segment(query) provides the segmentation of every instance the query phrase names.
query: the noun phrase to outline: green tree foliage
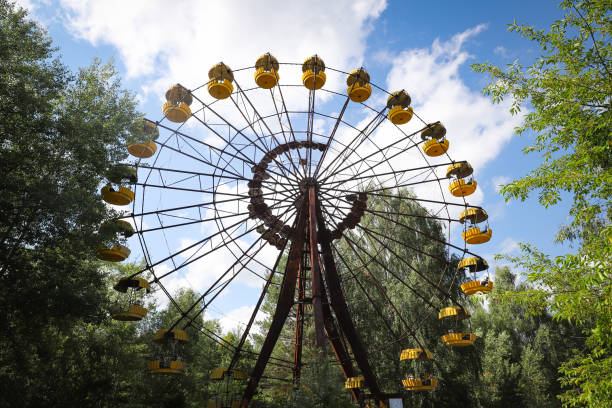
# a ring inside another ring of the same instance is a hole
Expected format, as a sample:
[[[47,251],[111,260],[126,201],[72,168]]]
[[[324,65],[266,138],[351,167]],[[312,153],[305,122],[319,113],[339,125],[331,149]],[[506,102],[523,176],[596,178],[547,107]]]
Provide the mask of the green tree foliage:
[[[95,318],[102,293],[102,278],[92,254],[98,239],[96,232],[108,212],[97,191],[103,175],[110,164],[126,157],[124,141],[126,130],[136,117],[133,97],[121,89],[112,64],[102,65],[98,60],[74,76],[56,59],[52,59],[54,50],[44,32],[6,1],[0,3],[0,109],[3,113],[0,129],[0,160],[3,164],[0,188],[3,193],[0,199],[0,294],[6,308],[0,319],[0,330],[6,332],[10,322],[27,322],[29,332],[52,321],[58,324],[68,321],[70,316]],[[11,331],[19,338],[18,327],[11,327]]]
[[[108,282],[92,252],[98,242],[97,229],[109,214],[97,191],[103,175],[110,164],[125,158],[124,137],[127,129],[137,116],[133,97],[122,89],[111,64],[104,65],[97,61],[75,75],[69,72],[55,56],[51,41],[35,23],[27,19],[26,13],[5,0],[0,0],[0,155],[1,169],[0,186],[0,314],[0,400],[14,406],[68,406],[67,401],[95,401],[101,399],[102,390],[108,391],[108,373],[115,361],[105,350],[114,350],[118,358],[129,350],[117,350],[124,329],[106,327],[104,304],[107,298]],[[97,360],[103,356],[110,357],[109,361]]]
[[[489,74],[493,81],[483,90],[497,102],[509,97],[512,101],[511,113],[517,114],[525,103],[531,107],[517,133],[535,133],[535,143],[525,149],[525,153],[540,152],[544,161],[525,176],[506,185],[501,190],[506,199],[525,199],[533,192],[537,192],[541,204],[545,206],[556,204],[564,192],[572,194],[571,223],[561,228],[557,236],[558,241],[570,241],[578,246],[575,254],[552,258],[527,244],[522,245],[522,255],[510,259],[527,272],[527,280],[535,284],[530,290],[515,294],[533,311],[551,310],[557,318],[571,321],[583,327],[589,338],[584,349],[577,350],[576,355],[563,366],[563,384],[569,389],[561,397],[566,406],[609,406],[612,396],[612,296],[610,273],[612,266],[612,206],[610,199],[612,192],[612,115],[609,108],[612,98],[612,5],[606,0],[569,0],[559,3],[566,15],[553,23],[548,31],[514,23],[509,26],[510,30],[538,44],[543,53],[531,66],[523,66],[517,60],[505,69],[487,63],[474,65],[475,71]]]
[[[481,304],[476,301],[472,321],[475,331],[484,341],[481,358],[482,373],[479,381],[475,384],[474,391],[483,406],[492,407],[557,407],[561,405],[556,396],[560,391],[557,372],[562,362],[570,356],[570,350],[583,344],[583,337],[578,329],[564,321],[554,320],[550,314],[545,311],[541,313],[528,313],[525,305],[520,302],[505,300],[514,298],[510,295],[523,292],[529,288],[527,283],[515,284],[515,277],[507,266],[495,270],[495,289],[488,297],[488,310]]]

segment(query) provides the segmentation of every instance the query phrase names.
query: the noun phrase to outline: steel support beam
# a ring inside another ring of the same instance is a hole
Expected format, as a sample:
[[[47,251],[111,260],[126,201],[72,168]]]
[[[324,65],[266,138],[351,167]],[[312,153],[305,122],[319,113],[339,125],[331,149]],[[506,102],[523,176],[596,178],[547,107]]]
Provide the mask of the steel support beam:
[[[256,392],[257,387],[269,358],[281,332],[287,317],[294,303],[297,275],[302,260],[307,212],[307,206],[305,205],[299,212],[294,235],[290,249],[284,275],[279,294],[277,306],[267,335],[262,346],[259,356],[251,373],[251,375],[243,396],[242,406],[247,407],[251,399]],[[306,199],[303,203],[307,204]]]
[[[305,300],[305,291],[303,281],[305,277],[305,272],[304,263],[302,260],[298,273],[297,282],[298,302],[296,306],[296,322],[294,342],[294,356],[293,377],[293,381],[295,385],[299,386],[301,377],[301,362],[302,352],[303,336]]]
[[[322,305],[322,291],[318,244],[316,202],[315,186],[310,186],[308,194],[309,218],[310,259],[311,269],[312,295],[312,300],[314,315],[316,338],[317,345],[322,348],[324,355],[326,352],[326,344],[324,328],[324,319]]]
[[[324,319],[325,330],[335,356],[340,365],[342,371],[345,378],[346,379],[356,376],[352,364],[350,356],[342,340],[341,334],[335,324],[328,301],[324,301],[322,306]],[[359,389],[350,389],[355,401],[358,401],[359,397]]]
[[[309,254],[312,288],[312,300],[317,340],[317,344],[325,350],[325,337],[327,337],[346,379],[356,376],[349,353],[343,341],[343,336],[346,338],[368,387],[377,400],[382,400],[384,396],[380,389],[375,375],[368,361],[366,350],[352,322],[346,301],[343,294],[333,256],[329,232],[325,227],[315,186],[311,185],[308,189],[308,198],[303,200],[297,216],[295,233],[292,239],[276,309],[268,332],[244,393],[241,406],[246,408],[255,394],[262,375],[294,302],[297,285],[298,295],[296,319],[294,362],[293,372],[294,380],[299,381],[301,366],[303,328],[299,320],[303,320],[305,296],[303,282],[306,277],[305,254]],[[358,402],[361,390],[353,388],[352,395]]]
[[[337,271],[333,257],[331,245],[329,238],[330,234],[326,229],[322,216],[318,217],[319,230],[322,236],[320,241],[322,258],[325,270],[324,279],[327,285],[331,305],[334,311],[341,330],[345,335],[358,365],[370,390],[378,399],[382,399],[382,394],[375,375],[369,363],[366,350],[355,327],[352,322],[346,301],[344,297]],[[319,207],[316,211],[321,214]]]

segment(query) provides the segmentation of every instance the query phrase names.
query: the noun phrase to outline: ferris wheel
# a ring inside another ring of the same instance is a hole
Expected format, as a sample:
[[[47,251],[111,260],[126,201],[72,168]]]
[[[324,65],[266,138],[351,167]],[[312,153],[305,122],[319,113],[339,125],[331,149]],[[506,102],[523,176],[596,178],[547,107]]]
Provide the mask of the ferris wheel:
[[[382,402],[392,394],[380,388],[366,341],[357,330],[344,289],[346,282],[362,273],[370,278],[371,290],[385,300],[391,312],[402,316],[369,269],[376,267],[386,272],[449,326],[440,339],[449,347],[471,346],[477,338],[465,325],[469,313],[451,289],[459,285],[465,296],[493,290],[486,261],[472,251],[471,246],[487,242],[491,237],[486,211],[465,201],[478,188],[469,162],[451,160],[452,140],[442,122],[427,122],[414,111],[407,91],[388,92],[374,83],[364,67],[348,72],[327,67],[320,56],[311,56],[302,63],[280,63],[271,54],[263,54],[252,67],[233,70],[223,62],[211,67],[206,84],[190,89],[178,83],[167,90],[160,120],[144,120],[135,124],[127,151],[138,160],[109,169],[108,183],[101,191],[104,201],[131,209],[124,217],[105,223],[100,230],[112,239],[97,250],[100,259],[117,262],[127,259],[131,251],[119,237],[137,236],[147,266],[113,286],[124,296],[111,313],[116,320],[139,320],[147,315],[141,299],[155,286],[163,290],[182,317],[153,337],[160,352],[147,366],[153,374],[179,374],[186,368],[180,350],[189,340],[185,328],[195,324],[195,318],[210,310],[234,287],[254,283],[262,290],[237,346],[220,343],[234,352],[230,365],[212,371],[210,379],[219,383],[217,395],[209,401],[209,407],[246,407],[254,395],[268,365],[290,368],[294,386],[299,386],[305,323],[314,322],[315,342],[321,348],[331,347],[346,380],[345,386],[361,405],[366,397]],[[438,380],[419,368],[434,359],[415,326],[402,319],[404,329],[398,340],[409,346],[397,358],[408,361],[412,370],[398,385],[409,391],[435,390]],[[243,349],[266,295],[274,285],[278,286],[278,301],[260,351],[250,353]],[[200,295],[187,309],[176,304],[167,286],[181,275]],[[290,320],[295,328],[293,362],[271,356],[286,321]],[[441,268],[440,277],[433,278],[417,269],[406,254],[434,259]],[[406,222],[412,217],[430,220],[443,226],[441,234],[432,234]],[[428,290],[412,287],[397,271],[397,265],[408,274],[416,274]],[[414,242],[431,242],[444,249],[443,255],[432,253]],[[254,360],[250,373],[237,368],[241,357]],[[451,260],[451,252],[462,258],[458,265]],[[408,231],[415,240],[398,239]],[[149,282],[143,278],[147,272],[153,277]]]

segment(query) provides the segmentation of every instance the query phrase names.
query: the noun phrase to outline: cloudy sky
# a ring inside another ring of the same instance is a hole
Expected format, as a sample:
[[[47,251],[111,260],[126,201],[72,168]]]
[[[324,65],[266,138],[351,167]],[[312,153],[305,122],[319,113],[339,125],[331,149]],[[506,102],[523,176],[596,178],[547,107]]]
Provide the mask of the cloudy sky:
[[[520,153],[533,135],[515,136],[512,129],[520,123],[520,117],[510,117],[507,104],[495,105],[480,93],[488,79],[471,72],[469,65],[476,62],[509,63],[518,58],[528,64],[538,54],[537,47],[506,31],[506,25],[514,20],[546,28],[560,13],[553,2],[516,1],[512,2],[473,1],[469,2],[444,1],[432,2],[360,0],[312,1],[240,1],[206,2],[194,0],[166,1],[21,0],[20,4],[29,9],[35,19],[48,29],[65,63],[74,69],[90,64],[93,58],[114,59],[123,77],[123,85],[138,95],[141,110],[151,119],[160,119],[163,94],[170,84],[180,82],[191,89],[206,82],[209,67],[222,60],[233,68],[252,66],[258,55],[269,51],[282,62],[299,62],[316,52],[331,67],[346,71],[362,66],[368,70],[373,82],[388,90],[407,89],[419,115],[432,121],[439,120],[446,124],[455,160],[468,159],[474,168],[479,190],[470,202],[484,207],[489,213],[494,239],[477,249],[492,265],[494,253],[516,253],[519,242],[528,241],[555,254],[565,249],[553,245],[554,232],[564,220],[567,204],[545,210],[534,200],[507,203],[498,195],[500,185],[524,174],[540,160]],[[261,281],[245,278],[236,282],[236,289],[210,309],[209,316],[219,318],[226,330],[246,321],[257,298]],[[199,291],[219,276],[219,271],[211,270],[211,265],[228,265],[222,253],[205,265],[194,263],[179,276],[168,279],[169,288],[190,286]],[[173,250],[188,248],[200,239],[206,228],[199,227],[171,235]],[[343,78],[330,76],[327,86],[340,90]],[[142,255],[135,240],[131,245],[134,261]],[[268,247],[261,254],[269,259],[275,258],[275,252]],[[180,257],[187,260],[196,251],[188,249]],[[159,265],[158,272],[172,269],[172,264]],[[181,195],[179,202],[191,203],[190,198]],[[355,117],[355,123],[368,119],[366,112],[363,118]],[[179,166],[168,158],[166,166]],[[236,245],[249,246],[246,240]],[[285,77],[292,75],[287,67]]]

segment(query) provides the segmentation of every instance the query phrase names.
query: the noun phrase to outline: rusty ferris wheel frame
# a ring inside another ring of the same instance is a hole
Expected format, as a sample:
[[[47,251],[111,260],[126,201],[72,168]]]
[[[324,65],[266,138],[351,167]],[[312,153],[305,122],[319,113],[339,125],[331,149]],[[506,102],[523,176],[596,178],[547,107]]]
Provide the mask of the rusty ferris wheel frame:
[[[295,385],[300,383],[306,309],[312,307],[317,345],[324,349],[329,344],[346,378],[355,377],[360,370],[373,399],[382,400],[392,395],[382,391],[368,357],[368,350],[356,328],[343,292],[338,263],[350,268],[335,241],[344,239],[365,272],[372,265],[382,268],[435,311],[434,299],[461,304],[449,291],[421,272],[387,246],[389,241],[419,251],[415,246],[395,240],[392,232],[378,231],[362,221],[364,214],[392,223],[398,228],[412,229],[422,239],[440,240],[401,222],[401,216],[417,216],[368,208],[368,198],[408,200],[431,206],[424,217],[448,223],[449,239],[438,242],[449,250],[444,274],[452,274],[451,284],[458,284],[456,272],[449,269],[450,250],[473,255],[465,245],[453,245],[450,238],[450,223],[460,221],[451,217],[449,207],[477,208],[464,200],[448,201],[442,192],[446,178],[437,175],[436,170],[456,163],[445,152],[443,161],[431,163],[420,149],[424,141],[417,136],[430,126],[415,113],[413,119],[422,123],[416,131],[408,133],[393,124],[397,137],[384,145],[371,138],[387,119],[388,105],[378,108],[352,101],[350,95],[324,89],[307,89],[308,100],[306,109],[290,109],[287,93],[294,94],[301,84],[281,82],[266,90],[237,81],[241,72],[252,74],[254,66],[233,71],[235,90],[228,98],[210,101],[205,94],[206,83],[187,92],[201,107],[190,115],[190,121],[206,133],[196,135],[195,126],[175,125],[164,118],[154,121],[166,137],[156,142],[160,148],[150,165],[140,161],[136,165],[146,176],[137,183],[138,194],[129,216],[136,225],[146,264],[134,277],[148,271],[153,275],[152,283],[164,291],[181,316],[171,327],[194,327],[234,353],[228,371],[242,358],[254,359],[255,363],[242,397],[243,407],[254,397],[267,365],[291,368]],[[196,318],[209,309],[237,277],[246,273],[254,274],[265,282],[257,303],[237,345],[232,345],[204,326],[197,325]],[[224,250],[232,264],[201,292],[196,302],[187,308],[182,308],[163,284],[171,275]],[[264,299],[276,276],[281,277],[278,302],[260,352],[251,352],[243,349]],[[363,236],[373,240],[429,285],[432,294],[420,293],[403,280],[362,243]],[[210,232],[201,239],[161,256],[152,248],[162,235],[167,243],[169,231],[207,224]],[[295,307],[294,357],[292,361],[273,357],[272,353],[287,319]],[[210,198],[193,203],[149,209],[150,196],[160,193],[175,197],[202,194]],[[425,184],[441,191],[438,199],[401,195],[398,190]],[[394,169],[394,164],[410,151],[420,153],[422,165]],[[337,113],[325,113],[317,109],[318,95],[341,102]],[[358,105],[362,116],[366,117],[359,126],[352,125],[347,118],[352,105]],[[400,316],[405,329],[402,338],[410,337],[422,348],[414,327]],[[266,245],[278,250],[273,267],[261,259]],[[375,287],[394,312],[399,314],[381,284]],[[331,125],[329,133],[317,130],[316,119],[322,119]],[[163,165],[165,154],[187,165]],[[373,89],[386,97],[388,92],[370,82]],[[339,75],[351,74],[327,67],[327,71]],[[278,270],[283,255],[286,259],[284,272]],[[280,68],[302,65],[282,62]],[[267,113],[261,107],[264,96],[268,105]],[[352,389],[353,396],[358,400],[360,389]],[[173,265],[168,271],[160,267],[168,262]],[[347,233],[355,228],[358,234]]]

